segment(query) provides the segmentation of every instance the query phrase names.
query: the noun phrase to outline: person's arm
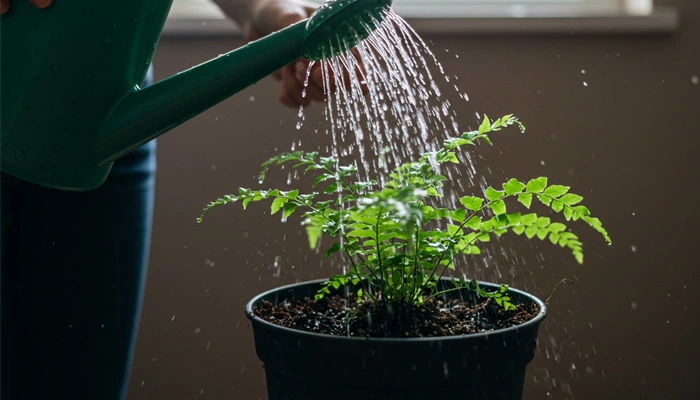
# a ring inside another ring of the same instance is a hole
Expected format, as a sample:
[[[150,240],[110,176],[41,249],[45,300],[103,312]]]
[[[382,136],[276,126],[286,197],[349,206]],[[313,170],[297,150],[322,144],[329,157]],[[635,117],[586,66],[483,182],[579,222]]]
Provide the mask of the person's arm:
[[[231,18],[241,29],[247,41],[255,40],[309,17],[318,5],[304,0],[213,0],[227,16]],[[324,100],[323,86],[320,67],[318,62],[312,70],[307,88],[307,97],[302,96],[309,60],[300,60],[280,70],[273,75],[280,81],[280,101],[284,104],[291,107],[307,106],[314,100]]]
[[[307,18],[315,9],[318,5],[308,1],[302,0],[213,0],[227,16],[237,23],[245,35],[247,40],[253,40]]]

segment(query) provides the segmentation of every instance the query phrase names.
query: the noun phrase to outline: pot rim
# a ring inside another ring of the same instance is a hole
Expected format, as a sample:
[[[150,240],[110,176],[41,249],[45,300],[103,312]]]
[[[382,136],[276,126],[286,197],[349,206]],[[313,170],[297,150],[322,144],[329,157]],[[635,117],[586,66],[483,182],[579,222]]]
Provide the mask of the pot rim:
[[[268,290],[255,296],[246,304],[245,311],[247,317],[255,324],[260,324],[263,328],[280,330],[292,335],[310,339],[323,340],[338,340],[364,342],[393,343],[417,343],[475,339],[480,338],[487,339],[491,336],[507,334],[539,325],[545,318],[547,314],[547,306],[541,299],[527,292],[509,287],[508,290],[518,294],[525,298],[529,299],[536,303],[540,310],[536,316],[530,320],[522,324],[516,326],[485,332],[461,335],[429,337],[389,338],[345,336],[333,335],[310,332],[286,327],[271,323],[255,315],[253,311],[253,304],[262,298],[271,294],[298,287],[304,285],[309,285],[321,283],[327,281],[327,279],[315,279],[317,280],[305,281],[278,287]],[[496,285],[494,283],[481,281],[476,281],[480,284]],[[443,277],[442,280],[454,280],[447,277]]]

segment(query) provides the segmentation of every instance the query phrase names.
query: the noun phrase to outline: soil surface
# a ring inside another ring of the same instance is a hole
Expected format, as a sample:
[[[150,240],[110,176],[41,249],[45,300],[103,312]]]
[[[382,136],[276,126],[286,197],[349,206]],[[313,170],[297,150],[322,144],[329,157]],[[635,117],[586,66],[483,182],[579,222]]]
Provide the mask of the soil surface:
[[[385,304],[377,304],[367,301],[358,304],[353,294],[348,298],[337,296],[328,296],[318,301],[308,298],[302,301],[291,302],[283,301],[276,305],[266,301],[254,309],[255,315],[269,322],[289,328],[318,333],[347,336],[384,337],[432,337],[460,335],[493,331],[521,324],[533,318],[540,311],[536,304],[517,305],[516,310],[506,311],[488,299],[480,303],[470,303],[459,300],[444,300],[433,298],[422,305],[389,310]]]

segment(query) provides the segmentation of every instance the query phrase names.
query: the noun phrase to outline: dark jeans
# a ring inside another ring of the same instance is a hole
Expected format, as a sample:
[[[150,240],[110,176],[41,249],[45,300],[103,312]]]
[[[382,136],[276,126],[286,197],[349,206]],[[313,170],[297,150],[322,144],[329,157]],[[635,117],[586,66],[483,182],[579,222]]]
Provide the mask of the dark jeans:
[[[116,400],[125,398],[145,280],[151,229],[155,176],[155,142],[150,142],[115,162],[107,181],[99,188],[86,192],[67,192],[44,188],[2,173],[0,198],[2,205],[1,226],[1,338],[1,399]]]

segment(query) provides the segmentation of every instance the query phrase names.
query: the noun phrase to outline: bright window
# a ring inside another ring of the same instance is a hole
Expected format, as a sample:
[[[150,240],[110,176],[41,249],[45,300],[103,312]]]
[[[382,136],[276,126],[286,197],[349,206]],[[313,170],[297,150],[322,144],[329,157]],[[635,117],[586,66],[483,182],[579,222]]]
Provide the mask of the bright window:
[[[463,16],[478,17],[519,17],[536,16],[541,17],[606,15],[628,13],[632,11],[650,13],[652,0],[427,0],[394,0],[393,7],[398,13],[412,18],[431,17]],[[324,1],[313,0],[320,3]]]
[[[482,17],[576,17],[611,15],[647,15],[651,13],[653,0],[394,0],[393,7],[398,13],[407,18],[421,18]],[[174,0],[170,17],[177,19],[219,19],[224,17],[217,7],[209,0]],[[311,0],[320,4],[324,0]]]
[[[675,7],[663,6],[653,7],[653,0],[393,0],[393,8],[420,33],[449,34],[554,34],[558,33],[597,34],[669,34],[677,31],[679,26],[679,13]],[[216,5],[209,0],[174,0],[170,15],[164,30],[165,36],[220,35],[236,35],[241,33],[225,17]],[[320,4],[325,0],[310,0]]]

